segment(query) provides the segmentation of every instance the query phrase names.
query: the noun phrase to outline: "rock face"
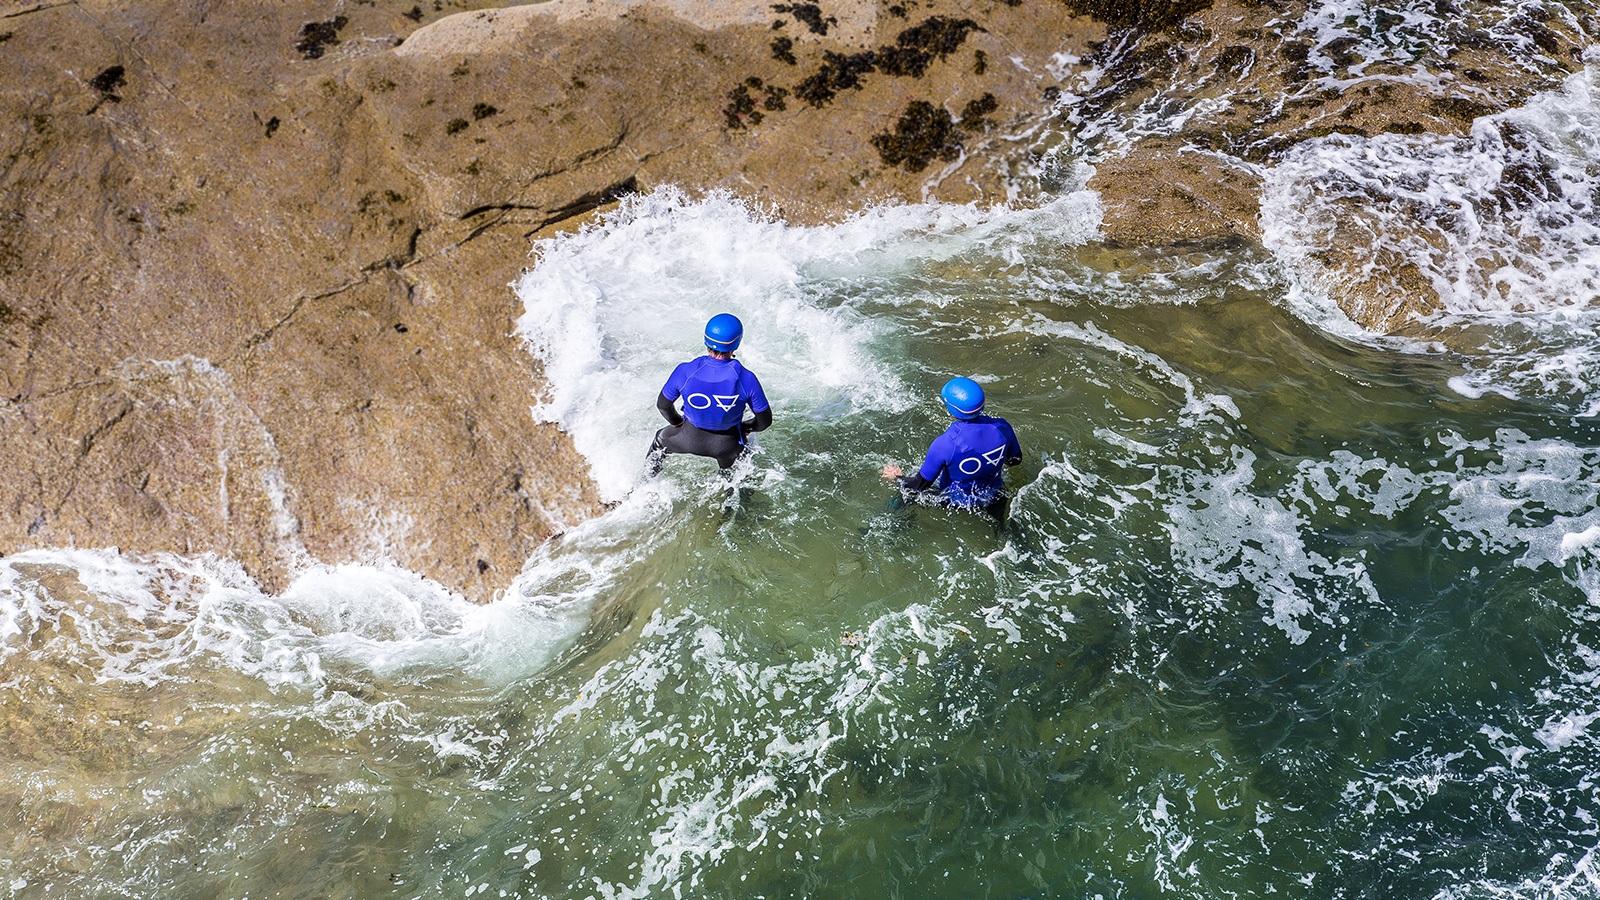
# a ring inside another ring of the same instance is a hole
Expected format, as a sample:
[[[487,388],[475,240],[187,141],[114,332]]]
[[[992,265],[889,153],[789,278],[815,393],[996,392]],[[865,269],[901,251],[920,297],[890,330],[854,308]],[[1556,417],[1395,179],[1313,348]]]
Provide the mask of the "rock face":
[[[1576,64],[1584,24],[1572,18],[1540,23],[1541,50],[1532,64],[1472,28],[1426,50],[1463,75],[1459,83],[1429,86],[1366,77],[1405,66],[1356,46],[1333,47],[1294,37],[1306,7],[1272,0],[1125,4],[1024,0],[766,4],[739,0],[552,0],[543,4],[289,1],[221,6],[189,0],[66,0],[0,11],[0,552],[68,544],[230,555],[275,588],[309,561],[390,559],[481,600],[506,584],[540,540],[601,508],[568,439],[529,416],[540,385],[538,368],[511,332],[519,308],[507,285],[528,262],[530,239],[619,198],[663,184],[732,190],[800,222],[823,221],[880,200],[1018,201],[1049,190],[1061,159],[1093,159],[1113,243],[1254,240],[1261,167],[1298,141],[1335,131],[1451,130],[1548,84]],[[1326,87],[1354,71],[1353,89]]]
[[[0,547],[118,544],[127,549],[224,553],[277,588],[305,561],[389,558],[475,596],[486,597],[515,574],[539,540],[599,509],[567,439],[529,419],[537,372],[511,332],[515,309],[506,285],[526,261],[528,244],[520,231],[481,230],[430,203],[428,182],[403,164],[348,77],[361,52],[386,52],[413,25],[406,8],[363,8],[365,27],[327,14],[329,4],[273,4],[218,16],[205,4],[83,4],[52,4],[1,19],[0,92],[0,315],[4,481]]]

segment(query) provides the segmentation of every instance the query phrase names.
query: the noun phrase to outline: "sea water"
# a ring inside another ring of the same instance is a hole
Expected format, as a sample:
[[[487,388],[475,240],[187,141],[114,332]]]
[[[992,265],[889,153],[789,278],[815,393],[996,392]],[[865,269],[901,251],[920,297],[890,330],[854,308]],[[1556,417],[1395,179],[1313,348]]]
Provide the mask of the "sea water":
[[[519,325],[549,384],[532,413],[569,431],[611,510],[542,547],[498,602],[478,608],[407,571],[367,565],[310,569],[281,595],[266,594],[230,560],[35,550],[0,561],[0,895],[27,897],[1517,897],[1600,896],[1600,366],[1593,70],[1462,137],[1327,138],[1299,149],[1270,173],[1263,201],[1266,249],[1111,250],[1098,243],[1099,198],[1075,184],[1027,210],[915,205],[874,209],[834,226],[801,228],[724,195],[691,198],[669,188],[631,199],[590,229],[542,242],[515,290],[528,311]],[[673,456],[657,480],[642,477],[656,394],[672,365],[698,354],[703,320],[725,310],[745,321],[741,360],[763,380],[776,420],[726,482],[709,461]],[[882,465],[913,465],[946,423],[937,388],[956,373],[977,378],[1023,442],[1009,523],[894,501]],[[1453,211],[1411,255],[1444,300],[1440,312],[1404,340],[1364,332],[1329,303],[1307,261],[1332,217],[1359,191],[1373,240],[1405,245],[1420,203]],[[1515,152],[1540,152],[1554,175],[1538,209],[1496,206],[1480,178]],[[1519,150],[1496,141],[1509,121],[1525,136]]]

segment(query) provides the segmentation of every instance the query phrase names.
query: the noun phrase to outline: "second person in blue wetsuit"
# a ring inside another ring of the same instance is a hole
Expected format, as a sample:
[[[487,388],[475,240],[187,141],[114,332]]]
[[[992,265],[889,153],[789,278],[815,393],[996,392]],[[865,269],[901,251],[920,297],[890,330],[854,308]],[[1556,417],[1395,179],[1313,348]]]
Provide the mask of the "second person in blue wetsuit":
[[[733,315],[722,312],[708,321],[705,332],[706,355],[677,366],[668,378],[657,399],[657,408],[670,424],[657,432],[647,455],[646,473],[652,477],[659,472],[666,454],[683,453],[715,458],[721,470],[728,470],[746,449],[746,435],[768,428],[773,420],[770,406],[757,377],[733,357],[742,339],[742,323]],[[676,405],[680,397],[683,402],[681,415]],[[743,419],[747,407],[754,417]]]
[[[955,420],[946,431],[933,441],[919,471],[906,476],[893,464],[884,467],[883,476],[894,479],[906,491],[922,493],[936,487],[938,503],[959,508],[983,510],[1003,523],[1008,502],[1003,490],[1003,468],[1021,463],[1021,448],[1012,426],[1003,418],[982,415],[985,397],[982,387],[969,378],[957,377],[947,382],[941,390],[941,400]]]

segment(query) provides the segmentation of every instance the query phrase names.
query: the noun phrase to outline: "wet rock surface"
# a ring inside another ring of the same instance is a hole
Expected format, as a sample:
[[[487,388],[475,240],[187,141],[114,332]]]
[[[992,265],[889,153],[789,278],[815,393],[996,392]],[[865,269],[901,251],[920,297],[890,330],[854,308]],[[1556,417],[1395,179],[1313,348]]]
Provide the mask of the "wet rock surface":
[[[1600,22],[1581,7],[1554,4],[1533,8],[1456,2],[1418,4],[1414,20],[1372,5],[1356,11],[1274,0],[1140,4],[1140,15],[1115,17],[1120,23],[1083,63],[1095,75],[1068,87],[1077,93],[1058,120],[1075,153],[1097,161],[1089,186],[1105,195],[1107,241],[1148,246],[1165,242],[1261,240],[1258,207],[1263,172],[1301,143],[1336,136],[1465,135],[1476,118],[1518,105],[1582,67],[1582,54]],[[1373,261],[1369,237],[1352,228],[1350,235],[1317,255],[1306,275],[1325,289],[1356,322],[1379,331],[1402,331],[1439,305],[1435,290],[1402,259]]]
[[[1590,21],[1549,11],[1542,21],[1457,17],[1448,34],[1407,34],[1403,23],[1371,22],[1371,41],[1321,40],[1305,5],[1271,2],[1105,4],[1049,1],[779,4],[674,0],[557,0],[527,7],[493,2],[288,2],[265,5],[69,0],[0,10],[0,552],[67,545],[226,555],[275,588],[310,561],[389,559],[481,600],[507,584],[538,542],[602,508],[567,437],[531,417],[541,375],[511,330],[521,308],[507,286],[527,264],[532,239],[631,193],[666,184],[733,191],[799,222],[826,221],[880,201],[1030,202],[1062,186],[1076,161],[1088,161],[1105,202],[1107,242],[1144,245],[1257,239],[1261,169],[1299,142],[1329,134],[1463,133],[1474,117],[1515,103],[1574,69]],[[1415,293],[1392,319],[1429,307],[1425,284]],[[1343,289],[1355,298],[1393,287],[1350,280]],[[1406,80],[1420,66],[1457,77]],[[1335,273],[1353,264],[1334,255],[1317,262]]]

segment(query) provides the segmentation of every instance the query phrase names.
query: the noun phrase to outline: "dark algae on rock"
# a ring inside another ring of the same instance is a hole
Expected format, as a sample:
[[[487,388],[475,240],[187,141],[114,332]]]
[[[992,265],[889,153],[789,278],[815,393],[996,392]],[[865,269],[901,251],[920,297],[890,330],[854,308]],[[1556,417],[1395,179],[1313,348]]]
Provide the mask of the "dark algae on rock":
[[[790,38],[783,35],[773,39],[770,45],[773,58],[792,66],[799,64],[793,52],[794,41]]]
[[[832,16],[824,17],[819,6],[813,3],[797,3],[795,4],[776,4],[771,7],[774,11],[791,15],[798,21],[806,25],[811,32],[818,35],[826,35],[830,27],[837,24],[837,18]]]
[[[874,135],[871,140],[885,164],[892,166],[902,166],[910,172],[921,172],[935,159],[947,162],[954,162],[962,152],[958,129],[950,114],[945,110],[923,100],[916,100],[909,103],[891,132]]]
[[[1172,29],[1192,14],[1208,8],[1212,5],[1212,0],[1066,0],[1068,6],[1076,11],[1112,25],[1155,31]]]
[[[852,54],[841,54],[826,50],[823,63],[815,73],[804,80],[794,88],[794,94],[815,108],[820,108],[832,102],[839,92],[860,88],[862,76],[876,71],[875,55],[870,51]]]
[[[985,30],[971,18],[956,19],[944,16],[933,16],[919,24],[900,32],[894,43],[847,55],[827,50],[818,69],[794,88],[794,94],[812,106],[820,108],[831,102],[841,92],[860,88],[863,76],[876,72],[898,77],[921,78],[934,61],[943,59],[960,48],[970,34]]]
[[[90,87],[112,102],[116,102],[120,100],[115,91],[126,84],[125,69],[122,65],[114,65],[105,69],[92,78],[89,83]]]
[[[723,110],[725,125],[729,130],[738,130],[750,125],[760,124],[764,117],[764,111],[769,112],[781,111],[787,108],[786,98],[789,92],[784,88],[767,84],[760,78],[752,76],[729,91],[727,104]],[[752,91],[761,92],[762,98],[758,109],[756,98]]]
[[[902,167],[909,172],[921,172],[933,161],[953,162],[959,159],[964,149],[961,139],[962,134],[979,131],[990,124],[986,117],[998,109],[998,102],[992,93],[987,93],[964,104],[960,121],[955,121],[949,112],[922,99],[908,104],[891,131],[874,135],[871,140],[885,165]]]
[[[349,20],[346,16],[341,15],[327,21],[306,23],[302,28],[295,48],[307,60],[319,59],[324,55],[327,47],[340,44],[339,32],[347,25]]]
[[[943,59],[960,48],[970,34],[984,30],[970,18],[956,19],[943,16],[933,16],[921,23],[898,34],[894,44],[880,47],[877,53],[878,67],[887,74],[904,77],[921,77],[935,59]]]

